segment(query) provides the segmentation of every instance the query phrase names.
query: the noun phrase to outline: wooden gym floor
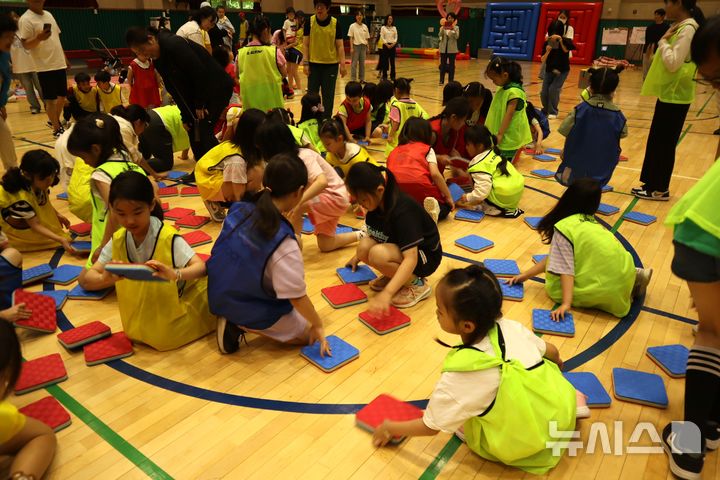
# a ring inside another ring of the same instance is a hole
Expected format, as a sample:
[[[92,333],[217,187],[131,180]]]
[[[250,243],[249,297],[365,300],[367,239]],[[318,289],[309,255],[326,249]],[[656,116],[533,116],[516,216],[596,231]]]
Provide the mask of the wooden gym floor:
[[[405,400],[427,399],[437,381],[446,350],[433,341],[434,336],[456,342],[436,325],[434,300],[425,301],[410,310],[411,327],[379,337],[356,320],[364,305],[334,311],[320,296],[320,288],[340,283],[333,272],[354,254],[352,248],[321,255],[312,238],[304,238],[307,289],[330,334],[336,334],[361,349],[360,359],[328,375],[301,359],[297,348],[283,346],[249,335],[249,344],[233,355],[221,356],[212,335],[174,352],[160,353],[138,345],[133,357],[107,365],[86,367],[81,353],[68,353],[52,335],[21,334],[26,359],[59,352],[68,370],[69,380],[49,389],[72,413],[73,424],[58,434],[59,448],[48,477],[56,479],[123,478],[235,479],[242,478],[331,478],[476,479],[535,477],[482,460],[451,435],[413,438],[397,447],[374,449],[368,433],[355,427],[353,411],[383,392]],[[619,321],[605,313],[574,310],[577,330],[575,338],[551,337],[569,368],[594,372],[610,392],[612,367],[623,367],[659,373],[665,381],[671,404],[664,410],[615,400],[609,408],[592,410],[592,418],[578,422],[583,441],[587,443],[592,421],[608,424],[613,453],[580,453],[574,457],[565,456],[548,478],[671,478],[664,454],[621,455],[637,422],[648,422],[662,429],[667,421],[682,418],[683,379],[670,379],[645,354],[646,346],[692,343],[691,323],[696,319],[686,285],[671,274],[671,231],[662,224],[668,210],[712,164],[719,139],[711,134],[719,126],[713,91],[700,86],[680,141],[669,203],[637,202],[627,192],[637,183],[655,99],[640,97],[641,72],[623,72],[616,100],[629,120],[630,136],[621,143],[629,161],[619,164],[611,183],[615,190],[602,196],[604,202],[620,207],[620,213],[602,218],[644,265],[656,270],[643,305],[635,305],[628,317]],[[532,265],[531,256],[548,250],[522,220],[485,218],[479,225],[447,219],[439,225],[446,257],[430,283],[436,283],[446,271],[485,258],[516,259],[523,270]],[[24,100],[7,106],[19,157],[30,148],[52,148],[53,143],[44,114],[31,116]],[[553,181],[528,175],[535,168],[556,168],[523,155],[517,166],[528,177],[521,205],[527,216],[542,216],[564,189]],[[437,62],[428,60],[398,59],[398,76],[414,77],[413,97],[433,115],[440,111]],[[102,302],[69,301],[64,308],[61,329],[99,319],[121,329],[114,293]],[[503,314],[530,326],[532,308],[552,308],[542,283],[528,281],[523,302],[505,302]],[[579,101],[578,66],[574,66],[562,92],[561,119],[550,122],[554,131],[565,114]],[[495,247],[479,255],[456,248],[453,240],[473,232],[495,241]],[[485,65],[474,60],[457,62],[457,79],[465,84],[476,79],[495,89],[482,75]],[[539,106],[538,64],[525,63],[525,80],[529,99]],[[622,221],[622,212],[632,209],[658,216],[658,222],[646,227]],[[718,453],[707,456],[704,478],[715,478],[720,472]],[[25,254],[25,267],[51,261],[53,251]],[[200,198],[170,198],[170,204],[205,211]],[[9,399],[20,407],[49,394],[43,390]],[[563,137],[553,132],[546,146],[563,147]],[[81,265],[80,260],[55,255],[53,261]],[[298,120],[300,95],[288,103]],[[341,221],[353,227],[361,224],[349,213]],[[382,144],[369,146],[376,158],[382,158]],[[202,229],[216,237],[220,225],[209,225]],[[346,82],[337,82],[336,109]],[[59,211],[71,217],[64,202],[55,201]],[[635,445],[651,445],[652,439],[646,434]],[[177,168],[189,170],[193,162],[178,163]],[[209,254],[211,244],[196,249]],[[615,435],[624,440],[615,446]]]

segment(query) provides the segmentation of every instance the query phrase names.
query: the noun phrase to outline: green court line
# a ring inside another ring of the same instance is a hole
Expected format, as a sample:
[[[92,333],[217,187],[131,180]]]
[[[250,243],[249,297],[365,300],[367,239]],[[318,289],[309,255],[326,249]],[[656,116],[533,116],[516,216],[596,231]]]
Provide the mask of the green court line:
[[[611,229],[611,233],[616,233],[621,225],[624,221],[624,215],[628,213],[633,210],[634,206],[636,205],[640,198],[637,197],[633,198],[628,206],[623,212],[621,216],[616,222]]]
[[[174,478],[166,472],[98,418],[69,394],[57,385],[46,387],[46,390],[70,411],[87,425],[116,450],[139,468],[152,479],[167,480],[171,480]]]
[[[24,137],[17,137],[13,136],[14,139],[20,141],[40,146],[47,148],[54,148],[54,146],[45,144],[31,140],[28,139]]]
[[[682,142],[686,135],[692,127],[692,124],[690,124],[682,133],[677,143],[678,146],[681,142]]]
[[[443,448],[428,467],[419,478],[421,480],[434,480],[447,463],[456,452],[462,443],[462,442],[457,436],[453,435],[446,445]]]
[[[713,88],[713,90],[711,94],[707,99],[703,105],[700,109],[696,114],[696,117],[698,117],[704,110],[709,102],[712,98],[716,92]]]

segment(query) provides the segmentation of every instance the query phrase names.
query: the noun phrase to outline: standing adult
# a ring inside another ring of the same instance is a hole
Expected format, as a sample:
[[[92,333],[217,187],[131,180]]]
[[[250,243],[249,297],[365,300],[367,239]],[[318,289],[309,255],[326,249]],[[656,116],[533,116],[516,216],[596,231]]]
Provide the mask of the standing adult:
[[[453,12],[447,14],[446,18],[442,21],[439,36],[440,68],[440,79],[439,84],[443,86],[446,74],[447,72],[449,82],[453,82],[455,73],[455,61],[458,50],[459,27],[457,24],[457,17]]]
[[[645,41],[643,48],[643,80],[645,80],[659,42],[671,26],[665,22],[666,11],[661,8],[654,11],[654,23],[651,24],[646,28]]]
[[[44,10],[45,0],[27,0],[28,9],[20,18],[19,25],[19,35],[23,47],[30,52],[36,67],[49,122],[53,130],[53,136],[57,138],[64,132],[60,122],[60,117],[65,101],[67,89],[67,79],[66,74],[67,62],[60,39],[60,30],[52,14]]]
[[[33,58],[28,50],[23,47],[20,37],[15,33],[10,53],[11,55],[13,76],[19,81],[25,90],[28,103],[30,104],[31,114],[38,114],[41,110],[41,106],[38,99],[38,95],[42,96],[42,91]],[[9,14],[15,22],[19,22],[19,17],[14,11]]]
[[[235,33],[235,28],[232,23],[226,15],[226,11],[225,6],[221,5],[217,7],[218,21],[217,19],[216,27],[223,31],[223,36],[222,40],[224,45],[232,49],[233,45],[233,40]]]
[[[2,161],[6,171],[11,167],[17,166],[17,161],[12,134],[7,124],[7,116],[6,105],[8,98],[8,91],[12,78],[10,66],[10,51],[13,40],[18,27],[14,20],[7,14],[0,14],[0,161]]]
[[[335,89],[338,72],[344,77],[346,73],[343,38],[337,19],[329,15],[331,0],[313,0],[315,13],[304,26],[303,49],[307,59],[304,63],[304,72],[308,77],[308,92],[322,95],[321,96],[326,118],[330,116],[334,110]]]
[[[214,126],[229,102],[233,89],[233,80],[213,57],[207,54],[203,47],[194,42],[186,40],[165,30],[148,29],[141,27],[133,27],[126,32],[126,43],[136,53],[153,59],[157,70],[164,82],[166,89],[172,96],[181,112],[182,121],[188,131],[195,160],[197,160],[218,143],[213,133]],[[194,175],[190,174],[186,181],[194,181]]]
[[[217,13],[212,7],[204,6],[192,13],[190,20],[184,24],[177,30],[176,35],[190,41],[194,42],[206,49],[212,55],[212,43],[208,31],[215,26],[217,19]]]
[[[571,40],[562,36],[564,29],[564,25],[558,20],[551,23],[548,29],[548,37],[545,43],[545,51],[542,57],[542,62],[545,67],[545,71],[541,93],[541,101],[543,106],[543,110],[547,115],[549,119],[557,118],[559,111],[559,107],[560,93],[570,71],[570,53],[574,46]]]
[[[574,40],[574,28],[569,23],[570,18],[570,14],[569,10],[563,10],[559,11],[558,17],[558,21],[562,22],[563,26],[563,32],[561,36],[572,41]],[[572,52],[570,52],[570,58],[572,58]]]
[[[720,440],[720,327],[720,229],[720,162],[716,161],[705,174],[671,209],[665,221],[674,227],[673,236],[674,256],[671,264],[672,272],[687,283],[699,320],[697,332],[689,352],[685,382],[683,422],[673,422],[665,426],[662,435],[664,449],[668,456],[671,471],[681,479],[700,479],[703,468],[705,452],[716,449]],[[720,91],[720,17],[715,16],[699,28],[691,43],[691,59],[698,65],[699,82]],[[661,40],[656,58],[661,54],[662,44]],[[668,7],[668,16],[674,15]]]
[[[383,26],[381,27],[380,34],[382,45],[380,57],[380,67],[382,79],[388,79],[388,67],[390,71],[390,79],[394,81],[396,77],[396,69],[395,65],[396,53],[396,47],[398,39],[398,34],[397,29],[394,25],[394,19],[392,15],[388,15]]]
[[[369,34],[368,28],[363,22],[364,16],[362,11],[358,10],[355,15],[355,22],[349,26],[348,36],[350,39],[351,59],[351,80],[364,83],[365,79],[365,61],[368,48]]]
[[[282,89],[282,80],[286,75],[286,61],[281,48],[271,44],[271,29],[268,17],[259,14],[253,19],[250,29],[252,40],[249,44],[238,51],[237,64],[240,88],[240,93],[244,110],[255,108],[265,112],[278,108],[284,108],[284,101]]]
[[[249,23],[246,17],[244,12],[239,12],[238,15],[239,19],[239,23],[238,30],[239,35],[237,47],[241,48],[247,43],[249,32]]]
[[[658,43],[658,47],[652,63],[642,87],[641,94],[658,97],[648,137],[640,179],[643,186],[631,189],[637,198],[661,201],[667,201],[670,197],[669,186],[675,161],[676,148],[688,110],[695,97],[695,84],[694,80],[697,68],[690,56],[691,43],[696,31],[704,21],[704,15],[694,0],[666,0],[666,14],[675,21]]]

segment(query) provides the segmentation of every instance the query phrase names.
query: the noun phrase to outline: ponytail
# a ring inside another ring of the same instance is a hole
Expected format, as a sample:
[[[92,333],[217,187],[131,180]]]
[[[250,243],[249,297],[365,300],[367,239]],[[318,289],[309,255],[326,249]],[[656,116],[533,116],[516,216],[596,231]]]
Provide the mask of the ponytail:
[[[465,144],[482,145],[485,149],[490,150],[496,155],[500,156],[500,152],[496,135],[492,134],[485,125],[480,125],[478,124],[467,128],[465,132]],[[497,167],[503,176],[510,176],[507,167],[508,159],[503,158]]]
[[[74,155],[79,156],[77,153],[87,153],[91,151],[93,145],[98,145],[100,148],[99,161],[94,167],[101,165],[111,156],[116,152],[124,153],[125,158],[129,156],[127,149],[123,141],[118,123],[112,116],[102,113],[94,113],[86,116],[79,120],[74,126],[68,139],[67,146],[68,151]]]
[[[32,186],[32,180],[36,177],[44,179],[54,175],[53,187],[59,183],[58,176],[60,169],[60,163],[46,151],[37,149],[26,152],[21,159],[20,167],[10,167],[3,176],[1,182],[4,189],[9,193],[13,194],[23,190],[30,191]]]
[[[255,198],[256,211],[253,226],[259,232],[261,236],[269,240],[275,236],[284,218],[273,203],[273,199],[279,199],[295,192],[308,184],[308,173],[304,164],[297,155],[279,154],[271,157],[264,171],[263,182],[265,188]]]
[[[706,18],[701,8],[697,4],[697,0],[678,0],[681,2],[682,6],[692,17],[700,27],[706,22]]]

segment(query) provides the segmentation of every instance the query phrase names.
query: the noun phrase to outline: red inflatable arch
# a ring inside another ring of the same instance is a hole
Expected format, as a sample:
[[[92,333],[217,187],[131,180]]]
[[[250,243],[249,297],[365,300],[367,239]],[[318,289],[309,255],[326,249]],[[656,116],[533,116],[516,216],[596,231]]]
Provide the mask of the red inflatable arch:
[[[436,0],[436,5],[439,12],[442,18],[446,17],[448,13],[453,13],[457,16],[461,10],[462,4],[462,0]]]
[[[602,3],[558,2],[542,3],[537,32],[533,60],[540,61],[541,53],[548,27],[553,20],[557,19],[560,10],[570,10],[570,24],[574,29],[574,43],[577,49],[573,53],[571,64],[591,64],[594,58],[597,32],[602,11]]]

